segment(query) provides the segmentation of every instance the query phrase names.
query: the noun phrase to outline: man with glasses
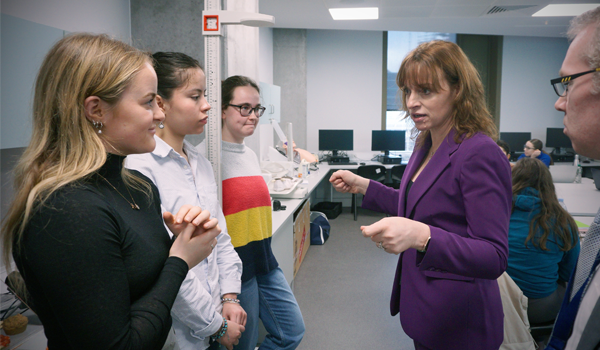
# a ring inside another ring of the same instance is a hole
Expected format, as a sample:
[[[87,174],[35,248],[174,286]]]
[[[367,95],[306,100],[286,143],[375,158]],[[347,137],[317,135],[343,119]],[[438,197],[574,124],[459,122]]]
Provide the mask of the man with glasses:
[[[568,34],[571,43],[560,70],[561,77],[550,81],[559,97],[555,104],[556,109],[565,113],[564,117],[565,133],[571,140],[574,150],[579,154],[600,160],[600,73],[600,10],[600,6],[577,17],[572,20]],[[598,349],[600,345],[600,274],[598,270],[600,263],[600,210],[589,229],[581,247],[580,255],[552,333],[547,349],[574,349],[578,350],[591,349]]]

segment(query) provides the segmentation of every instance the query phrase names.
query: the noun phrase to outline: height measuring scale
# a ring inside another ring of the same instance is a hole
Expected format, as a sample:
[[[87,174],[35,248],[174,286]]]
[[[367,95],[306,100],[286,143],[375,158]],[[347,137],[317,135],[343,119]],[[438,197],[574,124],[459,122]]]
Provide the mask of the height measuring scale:
[[[205,9],[202,14],[203,18],[203,33],[205,45],[205,64],[207,95],[207,100],[212,107],[208,112],[208,123],[205,131],[206,135],[206,144],[207,156],[213,168],[214,175],[218,188],[218,199],[222,204],[221,163],[221,52],[222,24],[240,24],[257,27],[266,26],[273,26],[275,17],[256,13],[225,11],[220,10],[220,4],[221,0],[205,0]]]

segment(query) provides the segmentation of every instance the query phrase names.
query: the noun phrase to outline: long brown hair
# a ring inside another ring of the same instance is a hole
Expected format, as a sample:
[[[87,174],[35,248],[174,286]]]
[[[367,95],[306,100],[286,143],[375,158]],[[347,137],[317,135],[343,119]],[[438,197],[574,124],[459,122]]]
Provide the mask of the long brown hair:
[[[459,46],[454,43],[440,40],[434,40],[419,45],[404,58],[396,78],[396,82],[401,93],[402,109],[407,113],[406,118],[410,117],[406,101],[408,96],[404,92],[408,85],[412,85],[429,89],[436,92],[441,90],[440,79],[445,79],[450,87],[456,90],[451,123],[454,130],[456,130],[455,140],[458,144],[463,137],[468,138],[478,132],[482,132],[495,140],[497,139],[497,129],[487,108],[483,86],[478,72]],[[421,145],[424,139],[430,134],[427,130],[418,134],[417,145]],[[417,132],[414,128],[413,135]]]
[[[3,259],[5,266],[9,271],[13,244],[18,243],[31,215],[54,192],[64,186],[87,176],[99,169],[106,161],[107,155],[103,140],[110,142],[102,135],[98,134],[85,115],[84,102],[87,97],[96,96],[113,106],[119,101],[124,91],[144,64],[151,62],[149,55],[129,45],[104,35],[77,33],[62,38],[48,51],[37,76],[33,104],[33,127],[31,140],[15,168],[14,177],[15,196],[6,216],[2,229]],[[122,175],[125,181],[149,192],[150,185],[123,169]]]
[[[538,191],[541,202],[540,212],[531,219],[529,233],[524,243],[532,242],[534,246],[539,247],[543,250],[547,250],[546,243],[549,235],[553,232],[563,243],[561,250],[568,251],[572,249],[576,244],[578,240],[578,229],[574,220],[568,212],[562,208],[558,201],[551,175],[548,168],[544,163],[537,159],[525,157],[519,160],[512,169],[512,190],[513,196],[518,195],[525,188],[530,187]],[[542,236],[536,237],[537,231],[542,230]]]

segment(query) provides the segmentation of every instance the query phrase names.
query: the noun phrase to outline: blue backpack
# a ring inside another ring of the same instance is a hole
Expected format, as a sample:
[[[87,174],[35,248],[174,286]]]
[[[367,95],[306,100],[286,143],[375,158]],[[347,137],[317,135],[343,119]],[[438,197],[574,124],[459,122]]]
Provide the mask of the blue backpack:
[[[310,227],[311,241],[311,245],[322,245],[326,242],[329,237],[330,233],[330,224],[328,220],[326,215],[322,212],[312,211],[310,215]]]

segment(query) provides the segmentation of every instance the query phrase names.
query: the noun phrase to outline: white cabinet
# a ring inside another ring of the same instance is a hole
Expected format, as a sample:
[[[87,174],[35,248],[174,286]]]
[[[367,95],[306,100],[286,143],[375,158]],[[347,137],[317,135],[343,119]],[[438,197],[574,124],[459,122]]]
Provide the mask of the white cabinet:
[[[259,124],[269,124],[271,119],[275,119],[279,123],[281,119],[281,88],[282,87],[262,82],[259,83],[261,99],[261,103],[266,109],[264,115],[260,119]]]

